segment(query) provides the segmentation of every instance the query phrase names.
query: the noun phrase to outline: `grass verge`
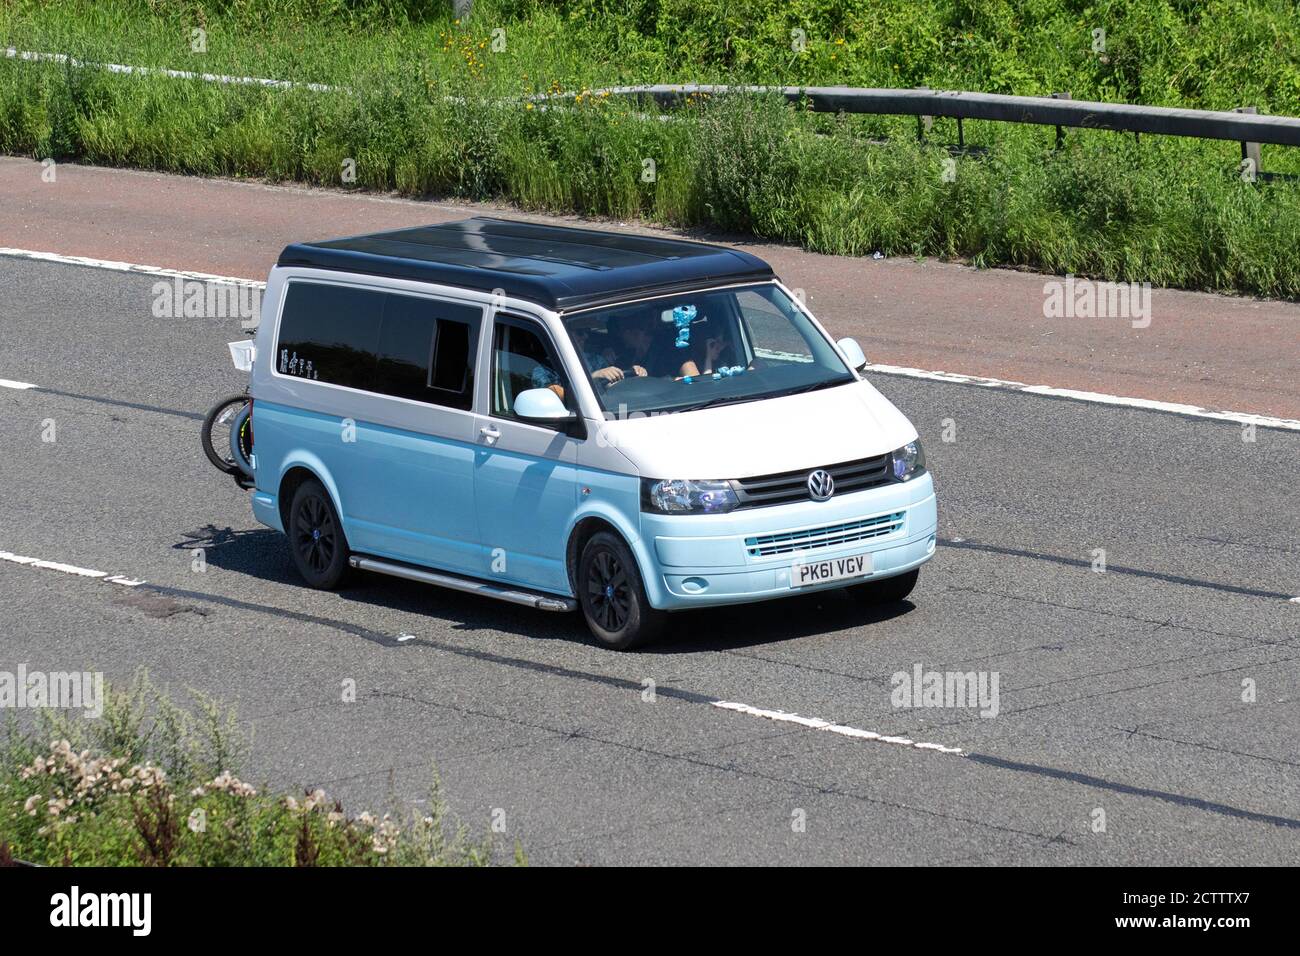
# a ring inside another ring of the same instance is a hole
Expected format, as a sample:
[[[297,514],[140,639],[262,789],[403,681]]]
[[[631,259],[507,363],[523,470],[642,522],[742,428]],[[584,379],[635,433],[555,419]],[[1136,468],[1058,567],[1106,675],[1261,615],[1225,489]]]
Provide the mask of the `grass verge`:
[[[756,4],[737,22],[728,5],[662,3],[649,21],[643,4],[479,2],[471,19],[456,23],[444,5],[413,0],[230,0],[218,3],[116,0],[90,6],[71,0],[46,4],[17,3],[0,16],[10,43],[63,51],[85,59],[334,83],[341,92],[281,91],[0,60],[0,152],[114,165],[514,203],[524,208],[747,233],[827,253],[932,256],[1171,286],[1293,298],[1300,294],[1300,184],[1246,182],[1236,176],[1237,144],[1076,131],[1055,151],[1052,130],[971,122],[965,138],[987,148],[978,155],[949,156],[950,122],[938,122],[929,143],[917,143],[911,118],[816,116],[761,96],[699,100],[671,116],[643,113],[616,99],[582,94],[571,108],[540,109],[507,97],[539,90],[582,90],[602,83],[695,80],[955,86],[1024,93],[1071,87],[1075,95],[1218,107],[1248,100],[1300,110],[1300,73],[1292,69],[1294,8],[1270,2],[1222,9],[1222,23],[1168,3],[1102,3],[1074,15],[1056,0],[1024,5],[1022,22],[1008,23],[1006,3],[880,3],[871,35],[867,5],[849,2],[836,28],[825,4]],[[1085,48],[1093,18],[1111,25],[1107,63]],[[818,42],[792,58],[783,38],[791,22]],[[1266,150],[1266,169],[1300,172],[1294,151]],[[194,56],[187,46],[194,23],[205,29],[206,53]],[[1248,42],[1281,54],[1281,62],[1250,56]],[[496,29],[504,29],[505,49],[491,52]]]

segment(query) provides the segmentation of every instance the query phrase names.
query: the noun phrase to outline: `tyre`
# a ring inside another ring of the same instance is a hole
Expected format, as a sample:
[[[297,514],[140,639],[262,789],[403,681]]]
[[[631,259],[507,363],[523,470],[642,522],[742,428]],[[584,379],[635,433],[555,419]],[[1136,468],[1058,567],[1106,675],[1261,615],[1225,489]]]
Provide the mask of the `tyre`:
[[[297,487],[292,499],[287,530],[292,559],[303,579],[312,588],[327,590],[336,588],[341,584],[349,568],[348,561],[350,553],[342,526],[329,494],[320,482],[309,478]]]
[[[600,643],[612,649],[627,650],[642,646],[656,639],[663,631],[668,613],[653,608],[648,601],[635,559],[627,545],[617,535],[603,531],[595,534],[586,543],[579,558],[576,579],[580,605],[589,630]]]
[[[226,397],[207,413],[202,426],[202,444],[205,455],[217,469],[232,475],[240,474],[241,470],[234,460],[230,449],[231,427],[239,413],[249,400],[247,395],[242,394]],[[241,447],[246,454],[251,453],[251,428],[246,425],[240,436]]]
[[[900,602],[909,596],[918,581],[920,568],[917,568],[902,574],[876,581],[869,581],[846,588],[852,596],[863,603],[872,605],[896,603]]]

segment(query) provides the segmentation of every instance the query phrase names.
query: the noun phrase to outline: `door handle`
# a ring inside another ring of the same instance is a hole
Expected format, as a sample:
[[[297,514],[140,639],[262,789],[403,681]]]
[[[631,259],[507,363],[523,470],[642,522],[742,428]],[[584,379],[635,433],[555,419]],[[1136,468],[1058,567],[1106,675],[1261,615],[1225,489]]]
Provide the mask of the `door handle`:
[[[480,435],[485,439],[487,444],[494,445],[499,438],[501,433],[497,427],[493,425],[488,425],[480,428]]]

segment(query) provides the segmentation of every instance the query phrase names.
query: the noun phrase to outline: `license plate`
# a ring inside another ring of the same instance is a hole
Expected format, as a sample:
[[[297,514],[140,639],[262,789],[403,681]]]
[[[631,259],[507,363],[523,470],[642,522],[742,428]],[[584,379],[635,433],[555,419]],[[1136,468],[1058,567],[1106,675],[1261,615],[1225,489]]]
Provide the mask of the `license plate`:
[[[873,572],[872,556],[870,552],[815,562],[796,562],[791,565],[790,578],[790,588],[796,588],[861,577]]]

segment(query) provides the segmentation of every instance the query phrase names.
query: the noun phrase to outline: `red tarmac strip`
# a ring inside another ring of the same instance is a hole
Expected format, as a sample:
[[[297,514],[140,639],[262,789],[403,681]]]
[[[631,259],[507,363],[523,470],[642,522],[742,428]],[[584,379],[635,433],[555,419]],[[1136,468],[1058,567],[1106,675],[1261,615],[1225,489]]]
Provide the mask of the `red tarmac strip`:
[[[742,246],[769,261],[787,286],[804,290],[810,307],[834,334],[856,336],[872,362],[1194,405],[1300,420],[1300,304],[1160,289],[1152,289],[1149,327],[1136,329],[1127,318],[1045,318],[1045,284],[1062,278],[1000,269],[983,270],[930,260],[850,258],[813,254],[792,247],[725,237],[692,236]],[[27,159],[0,157],[0,246],[264,280],[282,247],[292,242],[453,220],[481,214],[575,223],[572,217],[543,217],[485,204],[416,201],[357,193],[188,177],[74,165],[58,165],[55,182],[44,182],[40,165]],[[617,224],[596,222],[594,228],[620,228]]]

